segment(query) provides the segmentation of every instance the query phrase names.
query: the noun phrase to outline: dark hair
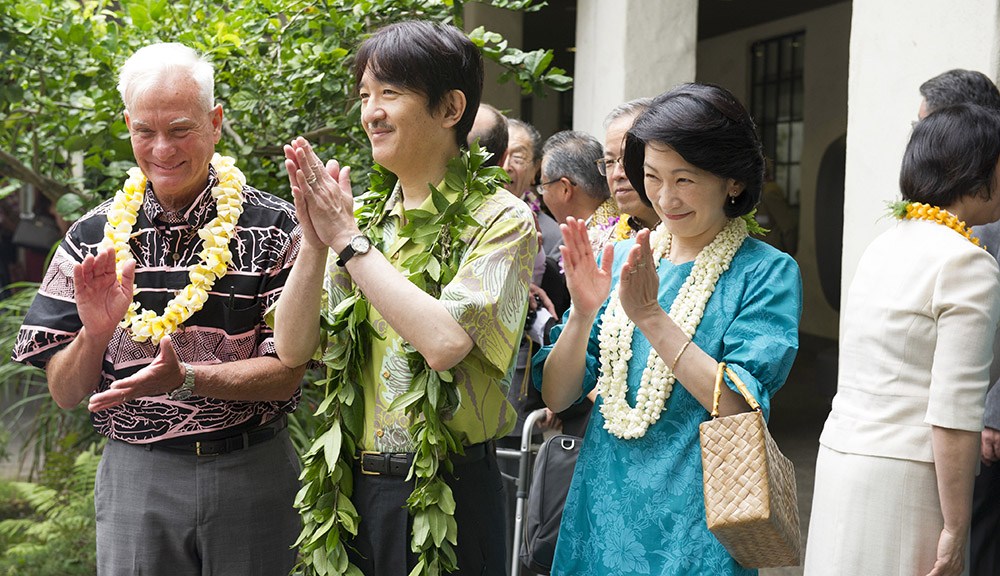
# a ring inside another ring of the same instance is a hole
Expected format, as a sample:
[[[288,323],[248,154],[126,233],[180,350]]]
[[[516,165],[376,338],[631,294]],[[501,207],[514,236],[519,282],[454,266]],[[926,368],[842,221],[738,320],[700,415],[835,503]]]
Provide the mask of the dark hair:
[[[943,107],[963,103],[970,103],[993,109],[1000,110],[1000,91],[994,83],[985,75],[980,72],[961,69],[955,69],[943,73],[928,80],[921,85],[919,90],[926,103],[926,110],[930,112]]]
[[[670,147],[689,163],[722,178],[730,178],[746,186],[733,203],[726,202],[724,206],[725,215],[731,218],[750,213],[761,198],[763,181],[764,163],[760,142],[753,122],[743,105],[725,88],[709,84],[690,83],[681,85],[655,98],[648,109],[638,117],[626,135],[624,154],[624,166],[626,175],[644,203],[651,205],[644,187],[645,146],[649,143],[659,143]]]
[[[427,97],[429,110],[435,111],[450,90],[460,90],[466,97],[466,106],[462,116],[455,126],[456,141],[461,149],[467,146],[466,139],[474,121],[481,98],[484,73],[482,56],[478,48],[457,27],[416,20],[409,20],[388,25],[378,30],[362,43],[356,56],[353,69],[357,89],[367,69],[380,81],[395,84],[422,93]]]
[[[578,131],[567,130],[556,133],[546,140],[542,151],[543,164],[542,171],[544,179],[567,178],[592,198],[605,201],[610,195],[606,178],[595,169],[595,161],[603,157],[604,152],[602,144],[590,134]]]
[[[486,103],[480,104],[476,119],[482,114],[491,120],[485,130],[476,130],[474,126],[466,138],[469,144],[478,139],[481,147],[493,155],[484,162],[484,166],[498,166],[501,158],[508,148],[508,126],[507,119],[494,107]]]
[[[993,194],[992,180],[1000,152],[1000,111],[989,109],[973,104],[960,104],[937,109],[915,125],[903,157],[899,185],[904,199],[944,207],[949,206],[965,196],[981,196],[988,200]]]

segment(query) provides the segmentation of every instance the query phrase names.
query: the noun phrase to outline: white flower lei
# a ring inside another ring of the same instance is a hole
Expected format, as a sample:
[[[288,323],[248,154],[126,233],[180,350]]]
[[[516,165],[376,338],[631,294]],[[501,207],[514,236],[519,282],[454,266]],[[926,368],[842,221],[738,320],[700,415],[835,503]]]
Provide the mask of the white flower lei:
[[[618,438],[629,439],[643,437],[649,426],[659,419],[675,381],[675,376],[656,351],[651,349],[641,379],[634,409],[629,405],[626,397],[629,360],[632,356],[631,343],[635,325],[625,313],[620,303],[618,286],[610,295],[608,305],[602,317],[602,327],[599,335],[601,372],[597,382],[597,389],[603,400],[600,410],[605,419],[604,428]],[[693,267],[672,305],[668,314],[689,338],[693,337],[720,276],[728,269],[735,254],[748,234],[744,218],[733,218],[723,229],[697,256]],[[658,268],[660,260],[669,254],[672,237],[662,224],[650,235],[654,264]]]
[[[232,259],[229,243],[236,233],[236,224],[243,210],[242,189],[246,181],[244,174],[236,167],[234,158],[214,154],[211,163],[216,169],[218,184],[210,190],[217,203],[217,216],[197,232],[205,243],[199,255],[201,261],[189,270],[190,283],[178,292],[167,304],[161,316],[150,310],[139,310],[139,302],[132,302],[120,325],[132,332],[132,339],[141,342],[151,339],[155,345],[165,336],[174,332],[178,326],[203,307],[217,278],[224,276]],[[114,248],[116,253],[116,269],[120,280],[124,263],[132,257],[129,242],[145,192],[147,179],[139,167],[128,169],[128,177],[121,190],[117,192],[108,212],[103,239],[97,249]]]

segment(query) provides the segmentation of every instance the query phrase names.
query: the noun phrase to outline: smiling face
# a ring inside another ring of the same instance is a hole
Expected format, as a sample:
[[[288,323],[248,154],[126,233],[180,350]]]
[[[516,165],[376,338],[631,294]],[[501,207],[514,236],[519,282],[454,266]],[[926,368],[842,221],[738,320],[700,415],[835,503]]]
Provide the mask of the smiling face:
[[[157,197],[166,207],[176,209],[186,205],[207,186],[209,165],[216,143],[220,140],[223,115],[221,105],[207,111],[202,104],[196,83],[191,78],[166,78],[157,86],[138,97],[129,106],[125,116],[136,162],[152,184]]]
[[[679,154],[668,146],[657,143],[650,143],[645,146],[644,183],[645,190],[656,211],[670,232],[689,246],[699,249],[709,244],[728,221],[723,209],[730,195],[737,195],[743,188],[732,179],[726,179],[700,169],[690,164]]]
[[[635,119],[635,115],[626,115],[617,118],[611,122],[606,131],[605,146],[606,176],[611,193],[622,212],[635,215],[636,210],[642,203],[637,193],[629,181],[621,164],[618,160],[622,158],[623,150],[623,138]]]
[[[531,138],[527,131],[520,127],[511,124],[508,129],[508,143],[507,154],[503,166],[511,180],[506,186],[507,190],[520,198],[529,190],[539,168],[539,164],[534,156]]]
[[[606,132],[605,145],[606,176],[610,192],[622,213],[637,217],[642,223],[653,226],[658,222],[658,217],[653,208],[644,204],[628,179],[621,161],[623,153],[623,145],[625,134],[634,122],[636,115],[624,115],[613,120],[609,125]]]
[[[457,120],[447,115],[448,98],[433,112],[428,109],[428,99],[424,94],[397,84],[377,79],[370,70],[365,72],[360,83],[361,113],[363,125],[371,143],[373,160],[398,175],[421,169],[427,162],[428,152],[455,148],[453,127]]]

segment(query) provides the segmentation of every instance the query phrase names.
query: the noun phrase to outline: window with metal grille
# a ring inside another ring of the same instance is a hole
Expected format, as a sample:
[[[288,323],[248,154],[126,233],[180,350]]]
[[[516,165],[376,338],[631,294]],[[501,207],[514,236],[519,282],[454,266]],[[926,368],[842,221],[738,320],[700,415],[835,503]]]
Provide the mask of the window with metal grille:
[[[805,32],[801,31],[756,42],[751,47],[751,110],[759,131],[765,153],[771,165],[768,176],[782,188],[789,205],[798,207],[801,188],[801,155],[803,144],[803,79]]]

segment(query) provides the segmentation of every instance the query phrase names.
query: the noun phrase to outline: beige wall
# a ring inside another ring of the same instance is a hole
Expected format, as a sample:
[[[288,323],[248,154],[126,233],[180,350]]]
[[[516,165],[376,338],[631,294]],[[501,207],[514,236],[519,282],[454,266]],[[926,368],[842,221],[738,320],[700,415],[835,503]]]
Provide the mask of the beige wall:
[[[681,82],[691,81],[694,77],[697,22],[697,0],[579,0],[577,6],[577,43],[573,103],[573,128],[604,138],[603,119],[615,106],[629,100],[645,96],[654,96]]]
[[[942,2],[938,0],[880,0],[880,2],[856,2],[853,16],[850,61],[850,103],[845,200],[845,225],[842,286],[845,294],[862,253],[874,237],[891,225],[891,220],[882,217],[886,213],[885,202],[899,198],[898,177],[902,157],[921,99],[918,88],[924,81],[948,69],[961,68],[978,70],[995,79],[1000,68],[1000,30],[997,25],[1000,14],[1000,0],[963,0],[959,2]]]
[[[698,43],[696,81],[720,84],[730,90],[745,103],[749,104],[749,53],[752,42],[805,30],[804,99],[804,138],[801,163],[802,185],[800,200],[800,236],[796,257],[802,274],[804,304],[801,325],[802,332],[837,339],[839,316],[827,303],[820,286],[816,262],[814,227],[815,186],[821,159],[828,146],[846,131],[848,120],[847,92],[849,44],[852,7],[849,1],[821,9],[774,21],[703,41]]]

